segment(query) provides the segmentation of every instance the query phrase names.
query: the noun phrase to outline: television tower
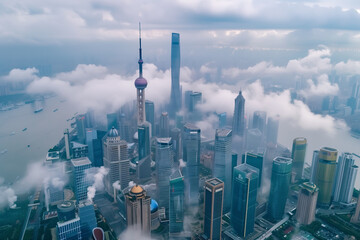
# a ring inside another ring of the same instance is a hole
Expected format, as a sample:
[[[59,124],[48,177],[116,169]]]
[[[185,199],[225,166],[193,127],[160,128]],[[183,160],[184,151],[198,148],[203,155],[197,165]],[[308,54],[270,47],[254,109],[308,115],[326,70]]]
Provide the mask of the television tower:
[[[139,62],[138,60],[139,68],[139,76],[135,81],[134,83],[137,90],[137,103],[138,113],[138,117],[137,122],[138,120],[138,126],[145,122],[146,121],[145,112],[145,89],[147,86],[147,81],[144,77],[143,79],[142,68],[143,61],[142,58],[141,37],[141,25],[139,22]]]

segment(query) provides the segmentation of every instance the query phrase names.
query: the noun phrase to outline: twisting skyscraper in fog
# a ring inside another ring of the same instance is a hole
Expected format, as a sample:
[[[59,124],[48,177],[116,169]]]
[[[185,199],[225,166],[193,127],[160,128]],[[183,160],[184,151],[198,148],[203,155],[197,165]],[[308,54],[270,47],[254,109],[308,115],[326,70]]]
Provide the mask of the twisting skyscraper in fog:
[[[235,100],[235,106],[233,120],[233,134],[235,135],[242,136],[240,137],[244,136],[245,128],[245,100],[243,96],[241,90]]]
[[[139,126],[140,125],[146,120],[145,105],[145,89],[147,86],[147,81],[143,76],[143,71],[142,66],[143,62],[142,57],[141,38],[141,34],[140,23],[139,25],[139,62],[138,60],[139,68],[139,76],[135,81],[134,83],[137,90],[137,106],[138,116],[137,120]]]
[[[176,112],[180,110],[181,106],[181,91],[179,82],[180,74],[180,34],[178,33],[172,33],[171,55],[171,91],[170,108],[169,110],[171,119],[172,118],[173,120],[175,117]]]

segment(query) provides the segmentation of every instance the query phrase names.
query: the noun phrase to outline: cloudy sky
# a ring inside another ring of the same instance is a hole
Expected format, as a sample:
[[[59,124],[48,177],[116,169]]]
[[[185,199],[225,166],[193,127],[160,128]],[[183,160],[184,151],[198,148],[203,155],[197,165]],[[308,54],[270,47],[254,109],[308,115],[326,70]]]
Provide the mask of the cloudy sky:
[[[163,70],[169,68],[170,46],[170,35],[173,31],[181,33],[182,57],[182,64],[199,67],[204,64],[209,63],[229,67],[247,67],[255,64],[261,60],[270,60],[277,64],[285,64],[289,59],[305,56],[308,49],[314,49],[320,45],[325,45],[332,50],[334,61],[350,58],[357,59],[360,36],[358,30],[360,26],[360,2],[353,0],[336,1],[332,0],[325,1],[245,0],[177,0],[171,1],[161,0],[155,1],[125,0],[115,1],[103,0],[99,1],[77,0],[52,1],[36,0],[31,1],[15,0],[2,0],[0,4],[0,73],[4,74],[16,67],[37,67],[41,74],[55,73],[74,69],[79,64],[94,64],[107,66],[115,71],[125,73],[136,69],[137,25],[140,20],[143,26],[144,61],[154,63]]]

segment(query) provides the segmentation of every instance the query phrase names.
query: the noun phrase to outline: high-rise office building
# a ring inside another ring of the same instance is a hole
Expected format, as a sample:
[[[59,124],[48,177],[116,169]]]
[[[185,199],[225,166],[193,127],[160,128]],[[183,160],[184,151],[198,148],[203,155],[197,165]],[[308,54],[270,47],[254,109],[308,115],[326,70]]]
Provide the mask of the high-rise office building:
[[[256,202],[257,190],[259,175],[259,170],[251,165],[245,164],[241,164],[234,168],[233,188],[232,195],[231,222],[232,227],[240,237],[245,238],[254,231],[255,216]]]
[[[233,171],[234,173],[233,169],[238,165],[238,154],[236,153],[232,153],[232,159],[231,174],[231,179],[233,179]]]
[[[97,130],[91,128],[87,128],[86,131],[86,144],[88,147],[88,157],[91,162],[92,162],[92,166],[95,166],[95,160],[94,151],[93,140],[96,139],[97,139]]]
[[[219,126],[220,129],[225,127],[227,124],[227,119],[226,112],[225,112],[218,114]]]
[[[176,162],[178,162],[181,157],[182,150],[181,147],[181,130],[178,128],[173,128],[172,130],[171,128],[170,136],[173,142],[174,160]]]
[[[357,165],[354,165],[355,161],[351,153],[343,153],[340,157],[336,169],[336,173],[333,197],[333,201],[348,204],[351,202],[353,194],[354,186],[358,169]]]
[[[306,138],[300,137],[299,138],[295,138],[293,141],[292,152],[293,165],[292,168],[293,168],[292,172],[295,173],[295,180],[298,180],[302,178],[303,169],[304,165],[305,159],[306,150],[307,142]]]
[[[315,183],[319,189],[318,204],[320,206],[329,206],[331,202],[331,199],[336,168],[337,155],[338,153],[336,149],[327,147],[323,147],[325,148],[321,148],[318,157],[318,165],[316,182]]]
[[[257,153],[258,152],[263,152],[264,150],[263,134],[262,135],[261,131],[257,128],[246,129],[246,151],[249,152],[253,152]]]
[[[296,214],[295,216],[297,220],[300,224],[304,224],[307,225],[314,221],[315,218],[316,204],[319,192],[319,189],[314,183],[306,182],[302,184],[301,185],[301,189],[299,192]]]
[[[107,117],[107,131],[111,130],[112,127],[116,128],[114,129],[119,129],[118,120],[118,115],[115,111],[115,113],[110,113],[106,115]]]
[[[138,117],[137,124],[140,125],[145,121],[146,121],[145,110],[145,89],[147,86],[147,81],[143,76],[143,71],[142,66],[143,62],[142,57],[141,38],[141,34],[140,23],[139,25],[139,62],[138,60],[139,68],[139,76],[135,81],[134,83],[137,90],[137,107]]]
[[[160,137],[165,138],[166,138],[170,136],[169,131],[170,131],[169,124],[169,120],[168,113],[163,111],[160,117],[159,135]]]
[[[173,165],[173,152],[172,150],[173,146],[171,138],[157,138],[157,142],[155,158],[156,162],[156,173],[157,197],[157,201],[160,207],[164,207],[166,212],[166,216],[168,216],[169,206],[169,178],[171,174],[171,170]]]
[[[189,205],[198,204],[199,184],[199,176],[200,156],[201,130],[193,124],[187,123],[184,126],[182,139],[183,149],[183,159],[186,164],[185,173],[186,195],[186,200]]]
[[[150,152],[151,154],[150,143],[151,136],[150,135],[151,129],[151,125],[149,122],[145,121],[145,122],[138,126],[138,152],[139,160],[137,166],[137,177],[139,180],[143,180],[151,178],[151,159]]]
[[[185,97],[184,101],[185,107],[186,110],[190,112],[191,106],[192,106],[191,101],[191,94],[194,92],[190,90],[186,90],[184,95]]]
[[[170,111],[170,115],[173,120],[175,117],[176,112],[180,110],[181,108],[181,99],[180,78],[180,34],[178,33],[172,33],[171,54],[171,88]]]
[[[253,115],[253,121],[252,128],[256,128],[260,130],[263,136],[265,135],[266,131],[266,115],[267,115],[265,111],[255,111]]]
[[[271,143],[276,145],[277,143],[278,134],[279,124],[279,120],[275,118],[271,117],[269,117],[267,123],[267,130],[266,135],[267,143]]]
[[[129,121],[124,113],[123,112],[120,116],[119,125],[119,134],[121,138],[127,142],[132,142],[133,140],[132,136],[131,135],[131,125]]]
[[[120,181],[121,190],[127,187],[129,183],[130,179],[129,173],[130,163],[128,157],[127,141],[121,140],[117,130],[113,127],[108,133],[104,141],[103,146],[103,154],[104,152],[103,160],[105,168],[109,169],[109,173],[105,177],[105,189],[108,194],[113,197],[114,194],[113,183],[117,181]]]
[[[190,112],[194,112],[196,111],[196,107],[197,105],[202,103],[202,93],[200,92],[192,92],[190,95],[190,107],[189,105]]]
[[[70,152],[70,146],[69,131],[67,128],[64,132],[64,141],[65,147],[66,159],[69,160],[70,160],[71,157]]]
[[[180,170],[176,170],[176,171],[172,173],[169,179],[170,183],[169,200],[169,230],[170,234],[173,233],[178,233],[183,231],[184,217],[184,178],[182,175]]]
[[[97,227],[97,222],[95,214],[94,206],[92,202],[88,200],[84,200],[79,202],[79,207],[78,209],[80,221],[81,233],[82,239],[86,240],[91,239],[92,234],[92,230],[96,227]]]
[[[83,114],[76,116],[76,125],[78,141],[83,144],[85,143],[86,135],[86,124],[85,115]]]
[[[291,177],[292,163],[292,159],[283,157],[277,157],[273,160],[272,169],[271,184],[269,202],[268,209],[268,213],[269,217],[273,220],[281,220],[283,217],[289,189]]]
[[[316,181],[317,176],[318,160],[319,150],[314,150],[316,151],[313,151],[312,163],[311,167],[311,171],[310,182],[315,183]]]
[[[243,137],[245,133],[245,100],[243,96],[241,90],[235,100],[235,106],[233,118],[233,126],[232,131],[233,129],[233,134],[236,135]]]
[[[224,192],[225,196],[224,207],[224,212],[228,212],[231,207],[231,190],[232,178],[231,180],[232,172],[232,130],[226,129],[217,129],[215,135],[215,145],[214,162],[213,177],[217,178],[224,182],[225,187]]]
[[[82,158],[74,159],[71,160],[73,176],[73,184],[74,190],[77,202],[87,199],[87,189],[91,184],[90,180],[86,176],[86,170],[91,168],[92,166],[90,160],[86,157]]]
[[[133,186],[129,192],[125,194],[126,202],[127,226],[131,228],[135,228],[135,229],[140,231],[145,234],[150,234],[151,224],[151,217],[150,206],[151,198],[146,195],[146,191],[138,185]]]
[[[58,240],[70,240],[68,239],[75,240],[81,240],[82,238],[81,234],[80,219],[79,217],[76,217],[72,219],[64,222],[60,221],[58,222],[56,227]]]
[[[224,189],[224,183],[220,180],[216,178],[205,181],[205,194],[204,198],[205,203],[204,208],[204,238],[211,240],[221,240],[222,220],[223,211]]]
[[[242,163],[246,163],[258,169],[259,170],[259,174],[258,187],[262,186],[261,185],[263,169],[263,164],[264,156],[261,154],[256,154],[248,152],[245,154],[243,154],[242,159]]]
[[[149,100],[145,100],[145,109],[146,121],[148,121],[151,125],[151,136],[154,136],[155,134],[155,109],[154,102],[153,102]]]

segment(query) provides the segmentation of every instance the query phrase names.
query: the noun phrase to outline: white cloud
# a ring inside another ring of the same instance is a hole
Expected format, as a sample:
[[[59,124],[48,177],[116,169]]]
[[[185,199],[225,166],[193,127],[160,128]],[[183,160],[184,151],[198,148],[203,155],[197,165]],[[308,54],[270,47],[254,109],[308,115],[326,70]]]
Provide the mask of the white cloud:
[[[317,83],[316,85],[312,79],[308,79],[307,82],[309,87],[307,89],[303,90],[300,92],[303,96],[308,97],[314,96],[318,97],[327,96],[332,96],[337,94],[339,90],[339,86],[336,84],[331,84],[329,80],[327,75],[323,74],[324,75],[320,75],[317,79]]]
[[[38,70],[37,69],[33,67],[33,68],[20,69],[16,68],[11,70],[7,76],[2,77],[3,79],[4,80],[10,82],[30,82],[38,78],[37,75],[38,74]]]

